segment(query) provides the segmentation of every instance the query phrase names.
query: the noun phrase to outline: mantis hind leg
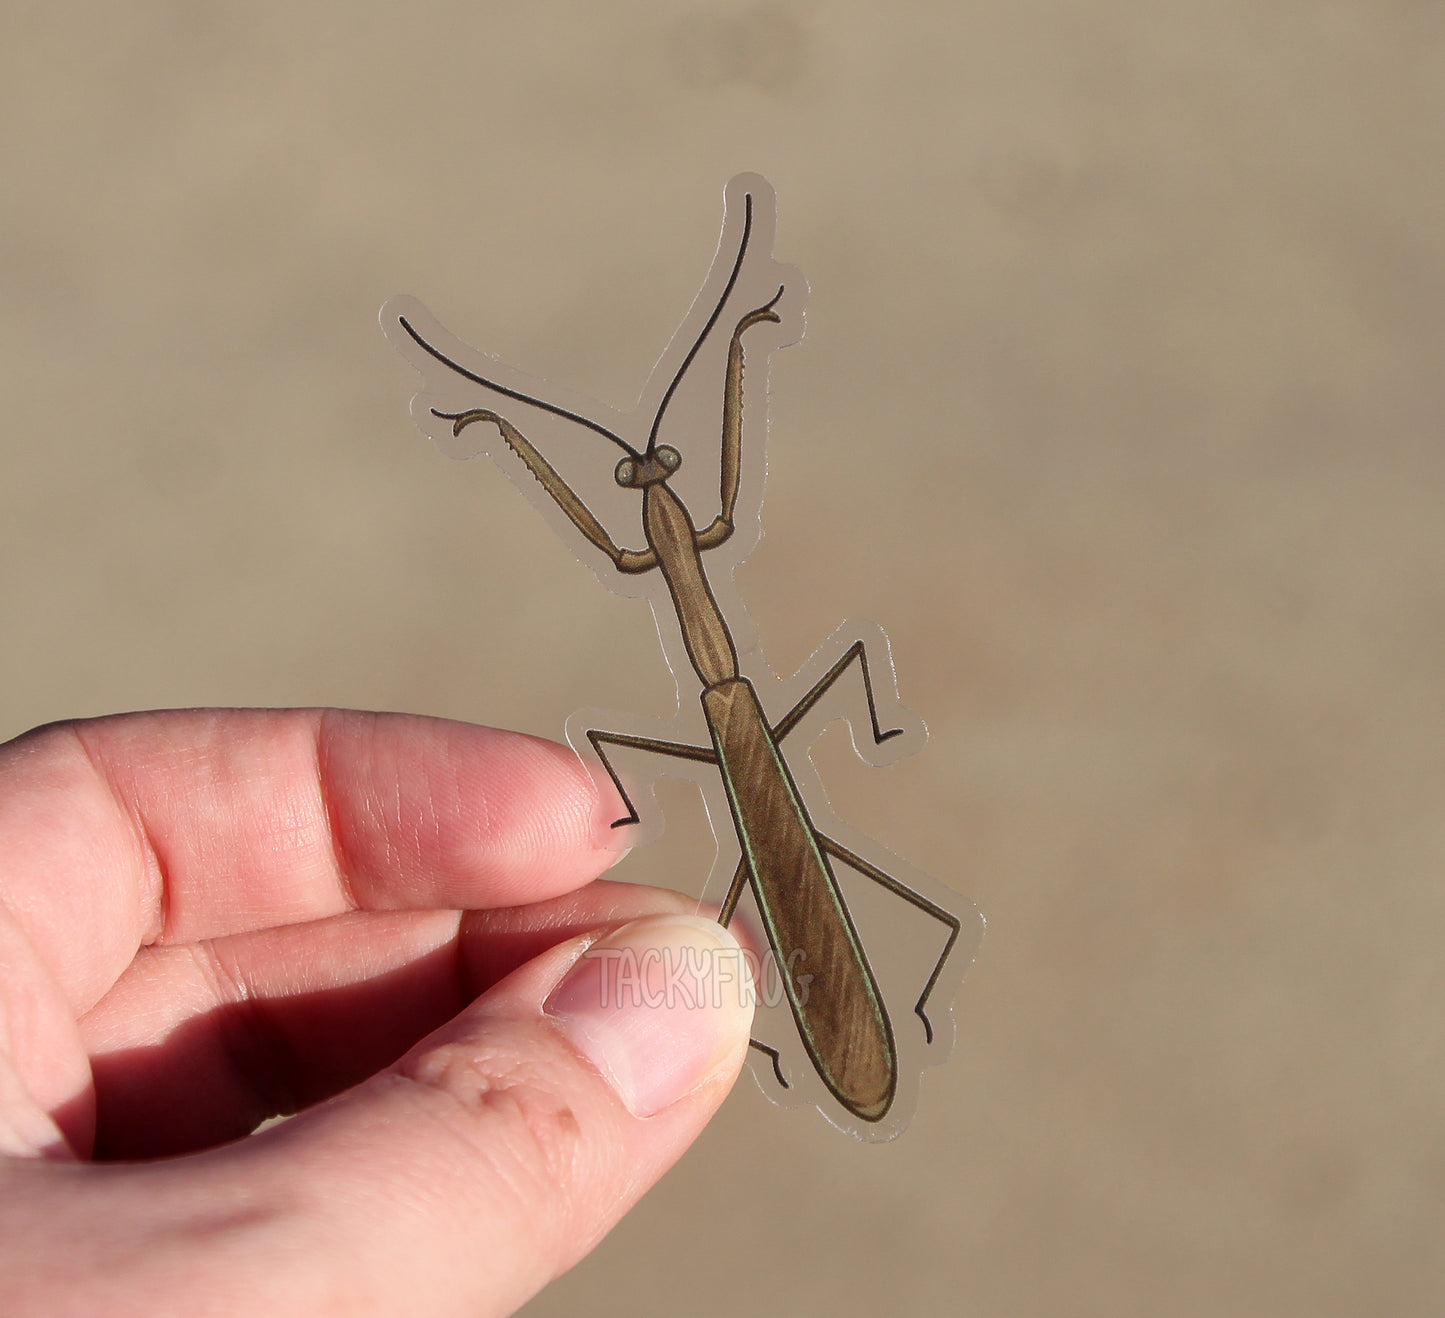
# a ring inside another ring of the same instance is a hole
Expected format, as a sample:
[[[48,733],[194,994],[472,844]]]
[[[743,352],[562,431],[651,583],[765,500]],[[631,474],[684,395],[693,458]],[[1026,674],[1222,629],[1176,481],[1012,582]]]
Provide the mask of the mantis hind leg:
[[[934,1036],[933,1026],[926,1013],[925,1006],[960,935],[962,924],[958,917],[842,845],[819,833],[818,842],[824,852],[878,883],[886,889],[944,924],[951,932],[914,1008],[926,1031],[926,1042],[932,1044]]]
[[[595,753],[617,789],[629,814],[613,822],[611,827],[616,828],[641,822],[636,808],[616,771],[602,748],[603,743],[625,748],[644,750],[673,757],[717,765],[717,753],[710,747],[703,747],[651,738],[592,729],[585,734]]]
[[[701,762],[717,763],[716,753],[710,749],[656,739],[589,730],[586,735],[599,759],[610,776],[629,811],[629,816],[613,822],[613,828],[638,822],[637,811],[601,746],[604,742],[632,749],[640,749]],[[725,926],[729,925],[748,880],[749,870],[745,854],[741,858],[718,916],[718,922]],[[782,1068],[779,1050],[752,1038],[749,1046],[769,1056],[777,1081],[783,1089],[792,1088]]]
[[[913,1009],[924,1026],[926,1043],[933,1044],[934,1030],[925,1007],[960,936],[962,924],[956,915],[922,895],[852,851],[820,833],[817,839],[822,850],[836,860],[843,862],[945,925],[949,931],[947,940]],[[718,923],[728,926],[748,882],[749,871],[746,856],[742,856],[718,915]],[[777,1081],[783,1089],[792,1088],[782,1069],[780,1051],[753,1038],[750,1045],[770,1058]]]
[[[792,1087],[785,1075],[781,1063],[781,1056],[778,1050],[755,1039],[749,1039],[750,1047],[770,1057],[775,1078],[782,1089],[788,1089]]]
[[[749,870],[746,853],[740,859],[735,873],[718,915],[718,923],[726,926],[730,923],[742,894],[747,885]]]
[[[740,859],[735,873],[718,915],[718,923],[728,927],[734,915],[739,901],[748,883],[749,869],[746,853]],[[768,1056],[771,1060],[774,1073],[779,1085],[785,1089],[792,1088],[783,1071],[780,1051],[756,1039],[749,1039],[750,1046]]]

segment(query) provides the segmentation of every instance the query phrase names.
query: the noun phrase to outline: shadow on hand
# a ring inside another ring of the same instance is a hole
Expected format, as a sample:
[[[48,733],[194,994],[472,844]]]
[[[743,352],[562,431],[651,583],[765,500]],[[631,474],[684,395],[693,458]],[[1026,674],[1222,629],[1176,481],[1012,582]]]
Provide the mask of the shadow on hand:
[[[435,950],[371,978],[320,991],[276,997],[253,996],[191,1016],[156,1043],[96,1055],[91,1060],[97,1095],[95,1160],[140,1159],[192,1152],[245,1136],[270,1117],[292,1114],[331,1096],[384,1069],[505,976],[558,943],[651,912],[694,908],[672,892],[597,882],[576,894],[527,907],[463,913],[457,937]]]

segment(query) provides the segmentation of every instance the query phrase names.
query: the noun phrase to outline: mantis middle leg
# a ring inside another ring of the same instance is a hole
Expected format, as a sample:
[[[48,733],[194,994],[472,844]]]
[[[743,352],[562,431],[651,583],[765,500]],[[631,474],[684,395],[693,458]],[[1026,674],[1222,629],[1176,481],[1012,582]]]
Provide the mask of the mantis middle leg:
[[[629,812],[627,816],[614,821],[610,827],[616,828],[641,822],[636,808],[612,764],[601,747],[603,743],[626,748],[639,749],[678,758],[717,765],[717,754],[711,747],[704,747],[652,738],[603,731],[592,729],[585,734],[595,753],[610,777]]]
[[[856,660],[861,670],[875,743],[880,745],[903,732],[902,728],[883,730],[879,723],[865,643],[858,639],[847,650],[772,729],[775,740],[780,743],[803,719]],[[720,910],[719,921],[725,925],[729,923],[748,880],[746,857],[740,860]]]

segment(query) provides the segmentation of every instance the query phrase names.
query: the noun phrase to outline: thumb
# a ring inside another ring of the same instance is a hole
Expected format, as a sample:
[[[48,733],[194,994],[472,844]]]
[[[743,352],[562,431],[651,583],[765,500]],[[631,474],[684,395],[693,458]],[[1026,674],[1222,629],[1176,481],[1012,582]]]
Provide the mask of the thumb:
[[[389,1069],[361,1086],[239,1146],[209,1156],[245,1182],[244,1200],[284,1202],[300,1217],[287,1259],[320,1270],[291,1294],[329,1300],[327,1312],[506,1315],[585,1254],[696,1137],[732,1085],[746,1053],[753,1008],[751,984],[740,948],[728,930],[703,917],[667,915],[637,920],[595,941],[563,943],[514,973]]]

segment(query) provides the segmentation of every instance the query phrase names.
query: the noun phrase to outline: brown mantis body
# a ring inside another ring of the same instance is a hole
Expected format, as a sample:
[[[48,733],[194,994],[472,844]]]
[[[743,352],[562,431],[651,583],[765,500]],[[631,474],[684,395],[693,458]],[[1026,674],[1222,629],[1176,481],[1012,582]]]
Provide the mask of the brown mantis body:
[[[756,324],[780,321],[776,308],[785,288],[735,321],[728,344],[722,413],[718,515],[701,530],[669,482],[683,463],[677,448],[656,442],[663,411],[703,343],[715,328],[747,255],[753,215],[750,192],[741,239],[729,282],[658,406],[645,449],[636,448],[605,426],[470,371],[426,341],[404,314],[394,322],[425,354],[478,384],[596,431],[626,450],[614,473],[616,486],[640,493],[644,549],[619,548],[597,516],[508,417],[490,407],[430,412],[449,423],[454,437],[476,423],[491,424],[573,526],[623,574],[662,573],[689,663],[702,684],[701,707],[712,745],[702,746],[589,729],[586,735],[632,811],[613,826],[636,823],[639,817],[602,747],[631,747],[717,766],[742,854],[719,917],[729,923],[745,888],[750,888],[772,953],[804,1048],[823,1085],[850,1115],[865,1123],[881,1122],[894,1103],[899,1079],[898,1049],[892,1021],[833,868],[841,860],[948,926],[947,942],[915,1007],[931,1042],[934,1032],[924,1009],[961,930],[959,918],[821,832],[814,823],[779,744],[856,659],[861,669],[876,744],[898,733],[879,728],[866,651],[857,641],[780,721],[770,723],[750,679],[740,671],[738,648],[705,571],[703,555],[731,538],[742,469],[743,336]],[[758,1044],[773,1057],[778,1080],[786,1086],[776,1051]]]

